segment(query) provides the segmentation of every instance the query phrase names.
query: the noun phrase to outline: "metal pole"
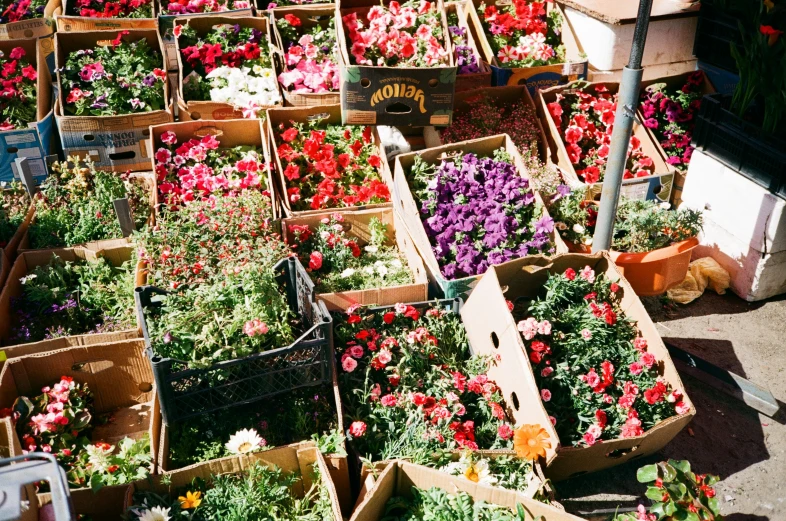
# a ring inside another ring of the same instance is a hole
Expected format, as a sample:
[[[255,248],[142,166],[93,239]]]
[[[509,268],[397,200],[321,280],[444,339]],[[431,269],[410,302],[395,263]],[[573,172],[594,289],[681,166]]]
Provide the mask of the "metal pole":
[[[617,108],[611,142],[609,156],[604,177],[600,206],[593,241],[593,252],[610,249],[612,240],[614,225],[623,177],[627,161],[629,144],[638,101],[643,70],[641,64],[647,35],[653,0],[640,0],[629,63],[623,70],[618,96]]]

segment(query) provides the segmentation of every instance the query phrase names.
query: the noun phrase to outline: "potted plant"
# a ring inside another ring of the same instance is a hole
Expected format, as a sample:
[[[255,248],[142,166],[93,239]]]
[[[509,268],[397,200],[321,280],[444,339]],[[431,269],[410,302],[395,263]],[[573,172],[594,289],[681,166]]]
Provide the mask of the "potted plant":
[[[697,236],[702,227],[702,212],[690,209],[669,210],[669,204],[630,199],[623,197],[618,208],[610,255],[639,296],[644,296],[661,294],[684,279],[690,260],[691,250],[698,245]],[[571,250],[578,252],[590,252],[597,215],[597,202],[587,201],[582,191],[570,192],[567,186],[561,185],[555,194],[548,199],[549,210],[555,221],[555,226]]]

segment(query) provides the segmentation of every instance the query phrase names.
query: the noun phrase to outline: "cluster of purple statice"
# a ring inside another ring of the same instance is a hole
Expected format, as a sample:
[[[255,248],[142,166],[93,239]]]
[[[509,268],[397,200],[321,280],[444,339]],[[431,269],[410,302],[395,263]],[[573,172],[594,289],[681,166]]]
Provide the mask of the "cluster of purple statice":
[[[411,179],[413,192],[420,206],[421,218],[444,277],[452,279],[483,274],[490,266],[531,254],[553,253],[555,249],[550,237],[555,223],[536,199],[527,179],[520,176],[508,153],[501,149],[494,152],[494,156],[481,158],[472,152],[453,159],[443,159],[439,165],[429,165],[418,156],[413,166]]]
[[[455,48],[456,62],[458,69],[458,74],[473,74],[481,72],[476,55],[468,44],[467,32],[467,28],[451,25],[449,31]]]

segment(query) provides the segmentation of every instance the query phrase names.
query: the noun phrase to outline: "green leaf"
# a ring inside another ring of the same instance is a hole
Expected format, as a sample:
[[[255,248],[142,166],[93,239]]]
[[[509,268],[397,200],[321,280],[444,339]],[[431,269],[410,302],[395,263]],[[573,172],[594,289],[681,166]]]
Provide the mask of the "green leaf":
[[[661,501],[664,494],[664,490],[656,487],[648,487],[646,493],[646,497],[654,501]]]
[[[716,516],[720,515],[720,507],[718,499],[715,497],[707,499],[707,505],[712,514]]]
[[[686,460],[672,460],[670,459],[667,463],[681,472],[686,473],[690,473],[691,469],[690,463]]]
[[[73,430],[81,430],[85,428],[90,423],[91,419],[91,414],[87,411],[82,411],[76,415],[73,422],[71,426]]]
[[[660,463],[660,467],[662,471],[662,477],[663,481],[667,483],[673,481],[677,477],[677,473],[674,467],[673,467],[667,463]]]
[[[360,82],[361,74],[359,68],[355,66],[349,66],[345,68],[346,74],[346,81],[350,83],[356,83]]]
[[[457,70],[454,66],[453,68],[443,68],[440,72],[440,82],[448,84],[451,83],[455,83]]]
[[[641,468],[637,471],[637,480],[641,483],[645,483],[654,482],[658,477],[658,466],[654,464],[652,465],[648,465]]]
[[[677,509],[675,504],[673,501],[669,501],[663,504],[663,513],[668,516],[673,516]]]

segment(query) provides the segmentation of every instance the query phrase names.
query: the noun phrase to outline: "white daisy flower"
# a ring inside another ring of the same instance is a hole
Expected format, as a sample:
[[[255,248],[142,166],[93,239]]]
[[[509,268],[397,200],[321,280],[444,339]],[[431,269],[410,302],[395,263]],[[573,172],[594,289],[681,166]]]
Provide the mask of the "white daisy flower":
[[[144,511],[139,515],[139,521],[168,521],[172,518],[169,516],[170,508],[157,507],[153,507],[152,509]]]
[[[243,429],[231,436],[229,440],[225,445],[227,451],[233,454],[246,454],[254,451],[265,444],[265,440],[259,436],[256,430],[252,429]]]

